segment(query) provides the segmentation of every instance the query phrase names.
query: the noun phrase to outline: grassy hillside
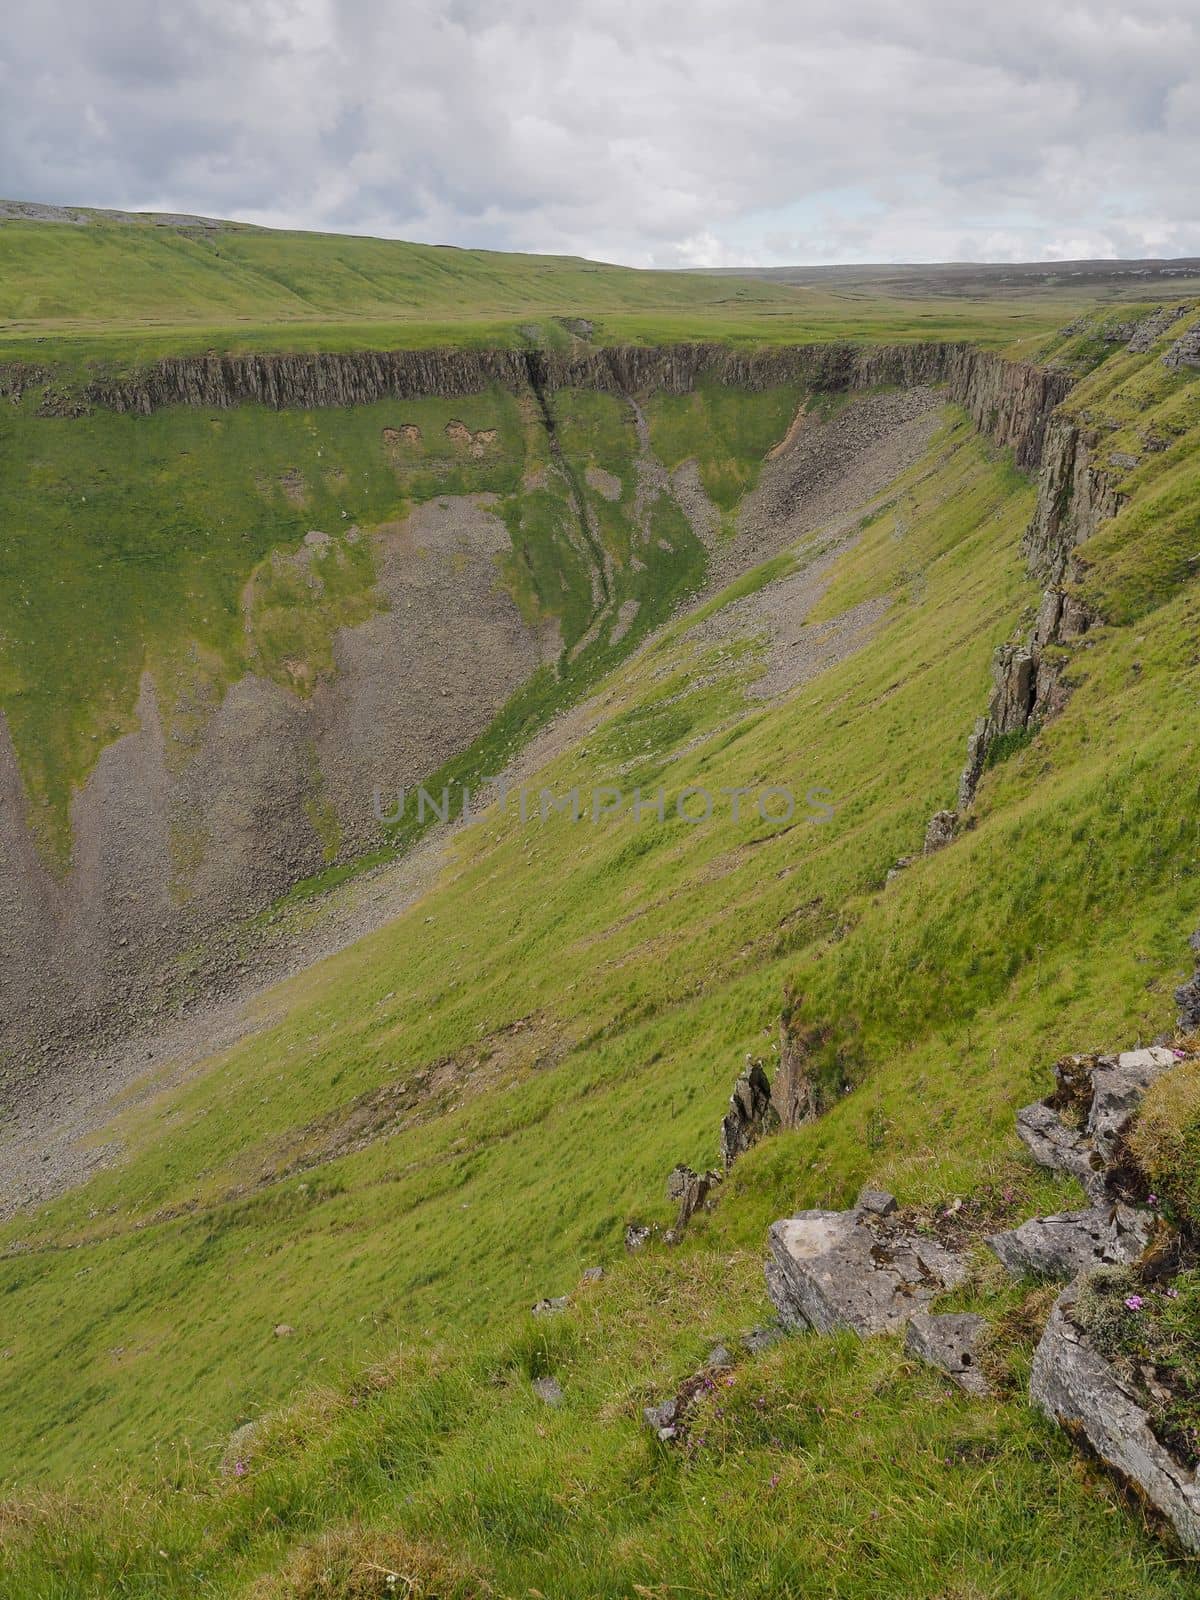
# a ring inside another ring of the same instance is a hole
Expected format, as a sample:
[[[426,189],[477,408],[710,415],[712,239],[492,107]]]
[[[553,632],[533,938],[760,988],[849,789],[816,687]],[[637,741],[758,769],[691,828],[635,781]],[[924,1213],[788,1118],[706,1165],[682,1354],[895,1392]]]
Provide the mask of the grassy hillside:
[[[829,290],[683,273],[641,271],[571,258],[515,255],[340,236],[222,226],[172,228],[97,220],[84,227],[20,220],[0,220],[0,359],[52,360],[57,366],[96,362],[128,366],[164,355],[210,350],[407,348],[451,344],[514,345],[566,341],[584,319],[600,342],[714,338],[780,342],[827,338],[896,339],[958,337],[1003,344],[1047,333],[1085,302],[1085,296],[1020,296],[989,302],[845,298]]]
[[[833,821],[775,826],[719,803],[710,822],[496,815],[455,836],[439,883],[407,916],[270,995],[256,1035],[118,1121],[125,1156],[87,1185],[3,1229],[0,1430],[13,1497],[0,1516],[8,1594],[245,1595],[386,1594],[389,1571],[437,1593],[574,1596],[1176,1596],[1195,1581],[1023,1402],[1032,1318],[983,1253],[964,1299],[997,1326],[998,1398],[972,1403],[905,1359],[897,1342],[794,1338],[738,1366],[681,1452],[658,1447],[639,1412],[767,1312],[760,1264],[767,1222],[804,1206],[845,1203],[870,1179],[923,1212],[1008,1219],[1078,1199],[1018,1157],[1011,1113],[1045,1086],[1049,1062],[1065,1050],[1120,1046],[1164,1029],[1197,911],[1196,636],[1200,604],[1194,566],[1200,430],[1193,375],[1123,354],[1101,364],[1071,402],[1093,422],[1170,435],[1129,477],[1130,505],[1089,548],[1087,584],[1106,616],[1075,661],[1067,710],[984,778],[970,831],[886,885],[887,868],[918,849],[929,813],[952,800],[966,735],[986,701],[992,648],[1031,620],[1038,598],[1018,553],[1034,490],[956,415],[834,568],[816,617],[890,598],[870,642],[781,701],[746,700],[766,649],[754,623],[697,637],[685,617],[609,678],[579,737],[534,780],[553,789],[783,786],[832,794]],[[730,1084],[747,1053],[770,1053],[785,988],[801,994],[835,1101],[821,1121],[756,1148],[682,1244],[623,1257],[624,1223],[670,1219],[661,1185],[675,1161],[709,1165]],[[558,1318],[532,1321],[524,1308],[602,1262],[609,1272]],[[711,397],[709,470],[721,484],[738,453]],[[214,1470],[234,1427],[264,1415],[230,1474]],[[689,419],[666,406],[651,424],[666,450]],[[562,1408],[546,1408],[528,1381],[552,1373],[563,1383]]]

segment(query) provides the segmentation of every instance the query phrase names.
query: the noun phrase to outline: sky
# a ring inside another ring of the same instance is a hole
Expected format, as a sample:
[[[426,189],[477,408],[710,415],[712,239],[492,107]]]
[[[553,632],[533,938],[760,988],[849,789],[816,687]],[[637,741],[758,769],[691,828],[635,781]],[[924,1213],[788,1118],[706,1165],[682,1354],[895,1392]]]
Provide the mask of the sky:
[[[0,196],[11,199],[197,213],[252,222],[495,248],[576,254],[644,266],[732,266],[865,261],[1026,260],[1200,254],[1200,0],[1004,0],[688,0],[72,0],[11,8],[0,41]]]

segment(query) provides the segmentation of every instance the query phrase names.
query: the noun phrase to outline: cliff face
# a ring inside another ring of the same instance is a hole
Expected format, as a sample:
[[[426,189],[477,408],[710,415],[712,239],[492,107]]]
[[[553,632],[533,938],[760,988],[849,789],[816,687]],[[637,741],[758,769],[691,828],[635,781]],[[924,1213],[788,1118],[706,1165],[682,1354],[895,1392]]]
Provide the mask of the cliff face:
[[[1036,510],[1025,537],[1024,548],[1031,574],[1047,584],[1059,584],[1066,578],[1072,551],[1092,536],[1099,524],[1117,514],[1124,502],[1103,471],[1094,464],[1095,438],[1078,419],[1065,414],[1051,418],[1045,437]]]
[[[946,384],[951,397],[965,406],[981,430],[1015,451],[1020,466],[1037,466],[1049,416],[1071,385],[1069,375],[1006,360],[964,344],[928,343],[877,346],[810,344],[742,352],[706,342],[665,346],[613,346],[569,352],[441,350],[169,358],[127,378],[96,380],[86,389],[86,402],[118,411],[147,414],[162,407],[181,404],[221,409],[252,402],[278,409],[364,404],[386,399],[451,398],[479,392],[496,383],[514,392],[579,388],[631,395],[689,392],[703,378],[754,392],[787,382],[802,382],[817,392],[841,392],[886,385]]]
[[[1080,639],[1096,619],[1078,598],[1063,588],[1071,578],[1074,551],[1092,537],[1102,523],[1118,514],[1126,500],[1095,460],[1097,437],[1080,418],[1061,410],[1047,415],[1040,446],[1040,468],[1036,506],[1022,544],[1030,576],[1045,586],[1034,631],[1025,643],[999,646],[993,662],[993,691],[987,714],[978,723],[968,741],[967,762],[960,779],[959,804],[962,809],[971,804],[990,751],[997,740],[1030,729],[1059,711],[1067,698],[1066,659],[1062,649]]]

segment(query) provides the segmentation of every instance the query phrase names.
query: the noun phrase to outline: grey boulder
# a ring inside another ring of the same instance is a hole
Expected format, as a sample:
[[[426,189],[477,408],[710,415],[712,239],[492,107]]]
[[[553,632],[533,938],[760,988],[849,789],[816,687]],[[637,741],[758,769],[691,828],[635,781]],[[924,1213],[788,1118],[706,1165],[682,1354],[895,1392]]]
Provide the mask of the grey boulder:
[[[1016,1229],[990,1236],[986,1242],[1012,1276],[1034,1275],[1071,1279],[1100,1265],[1127,1265],[1139,1259],[1146,1249],[1155,1228],[1154,1214],[1118,1204],[1033,1218]]]
[[[821,1333],[847,1328],[864,1337],[900,1329],[914,1312],[925,1308],[940,1293],[963,1282],[967,1264],[934,1240],[906,1232],[876,1214],[856,1208],[849,1211],[812,1210],[774,1223],[769,1230],[769,1252],[766,1270],[768,1291],[785,1327],[809,1327]]]
[[[1185,1549],[1200,1554],[1200,1489],[1195,1472],[1168,1451],[1154,1435],[1147,1414],[1134,1391],[1095,1348],[1070,1317],[1075,1295],[1073,1287],[1060,1296],[1034,1356],[1029,1393],[1034,1404],[1076,1437],[1082,1436],[1100,1460],[1170,1521]]]
[[[1104,1192],[1103,1169],[1084,1134],[1063,1121],[1057,1112],[1042,1101],[1017,1111],[1017,1133],[1039,1165],[1049,1170],[1067,1173],[1079,1180],[1091,1200],[1100,1201]]]
[[[1087,1124],[1087,1133],[1095,1150],[1107,1162],[1113,1159],[1118,1138],[1127,1126],[1151,1083],[1163,1072],[1177,1064],[1173,1052],[1164,1046],[1121,1053],[1116,1059],[1102,1057],[1092,1073],[1093,1098]]]

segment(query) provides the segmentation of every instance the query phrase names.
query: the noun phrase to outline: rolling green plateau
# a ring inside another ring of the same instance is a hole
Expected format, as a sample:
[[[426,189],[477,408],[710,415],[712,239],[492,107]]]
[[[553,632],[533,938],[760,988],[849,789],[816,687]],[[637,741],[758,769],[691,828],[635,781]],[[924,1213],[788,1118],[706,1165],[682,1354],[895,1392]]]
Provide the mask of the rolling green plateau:
[[[979,298],[848,296],[826,289],[689,273],[643,271],[573,258],[514,255],[374,239],[278,231],[229,224],[172,227],[113,222],[99,214],[87,225],[54,225],[18,218],[0,219],[0,360],[48,362],[69,375],[90,364],[120,370],[168,355],[219,352],[346,350],[458,346],[490,347],[569,342],[581,319],[596,342],[668,342],[696,338],[783,343],[822,339],[968,338],[990,346],[1034,345],[1090,302],[1086,288],[1054,289]]]
[[[1171,350],[1200,323],[1194,304],[1136,349],[1149,301],[1087,307],[1064,290],[925,300],[206,224],[172,228],[98,220],[81,226],[0,220],[0,352],[45,374],[0,407],[0,700],[39,872],[62,884],[88,860],[81,797],[143,726],[149,683],[178,770],[250,680],[297,719],[344,683],[349,642],[397,611],[388,562],[422,574],[441,556],[420,519],[485,514],[500,544],[479,561],[508,628],[554,647],[427,781],[433,790],[510,769],[534,799],[497,798],[461,826],[400,827],[368,851],[311,795],[316,869],[261,909],[314,928],[343,914],[357,881],[395,904],[373,927],[254,994],[233,1042],[166,1046],[105,1097],[75,1141],[92,1164],[0,1220],[0,1595],[45,1600],[223,1597],[829,1600],[1173,1600],[1196,1593],[1199,1559],[1028,1399],[1034,1350],[1061,1284],[1005,1273],[983,1235],[1086,1204],[1079,1179],[1039,1168],[1016,1135],[1015,1111],[1051,1091],[1059,1057],[1173,1041],[1180,1051],[1129,1131],[1129,1158],[1183,1241],[1154,1359],[1180,1377],[1173,1437],[1200,1441],[1200,1076],[1176,1003],[1200,920],[1200,380]],[[438,343],[554,348],[676,338],[762,343],[959,339],[1051,366],[1075,385],[1044,423],[1034,471],[945,393],[862,445],[855,434],[904,398],[893,387],[809,394],[799,382],[621,394],[573,388],[277,409],[256,405],[45,415],[42,390],[196,351],[426,349]],[[965,1254],[966,1276],[936,1307],[986,1318],[987,1395],[969,1395],[905,1348],[903,1336],[801,1331],[744,1344],[776,1316],[762,1271],[769,1224],[806,1210],[850,1207],[864,1186],[893,1193],[914,1229]],[[712,1168],[733,1082],[755,1060],[773,1074],[801,1037],[814,1115],[747,1148],[683,1229],[664,1187],[673,1167]],[[1030,641],[1047,708],[990,731],[976,791],[959,798],[968,738],[1004,686],[996,649]],[[1114,1359],[1146,1359],[1130,1278],[1093,1304]],[[797,452],[849,439],[845,484],[786,473]],[[688,1391],[688,1425],[664,1440],[643,1408]],[[1088,618],[1078,633],[1040,634],[1047,590]],[[808,495],[827,511],[775,547],[759,541]],[[797,798],[782,821],[730,796],[771,788]],[[929,818],[955,807],[954,838],[924,853]],[[6,1090],[45,1069],[33,1051],[14,1054]],[[718,797],[699,822],[674,804],[689,789]],[[596,816],[590,796],[617,786],[624,802]],[[539,802],[581,794],[582,815]]]

